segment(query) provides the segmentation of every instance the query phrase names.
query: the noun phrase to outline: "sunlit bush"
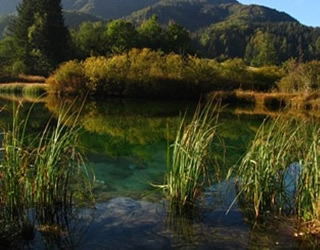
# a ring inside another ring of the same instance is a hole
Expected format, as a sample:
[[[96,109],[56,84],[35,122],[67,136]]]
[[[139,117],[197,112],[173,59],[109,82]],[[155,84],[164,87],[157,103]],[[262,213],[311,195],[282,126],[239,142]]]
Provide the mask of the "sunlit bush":
[[[53,91],[67,93],[84,93],[88,90],[91,95],[96,95],[136,97],[197,98],[200,96],[216,90],[232,90],[241,88],[245,89],[260,90],[271,90],[280,76],[280,70],[276,67],[269,67],[252,70],[245,65],[242,59],[234,59],[219,63],[214,60],[208,59],[203,59],[193,56],[183,56],[176,54],[165,54],[159,51],[144,48],[146,49],[133,49],[127,53],[122,54],[111,57],[93,57],[87,58],[84,62],[70,61],[60,66],[48,81]]]
[[[70,61],[63,64],[57,69],[53,75],[48,78],[47,82],[49,85],[49,89],[52,91],[58,92],[62,94],[73,94],[71,93],[83,94],[88,91],[87,82],[87,77],[86,77],[83,65],[77,61]]]
[[[86,75],[89,80],[88,85],[93,94],[99,94],[103,93],[107,95],[113,95],[115,96],[122,95],[125,83],[127,79],[127,74],[128,70],[127,65],[127,55],[118,55],[111,58],[99,57],[93,57],[89,58],[83,63]]]
[[[320,88],[320,61],[313,61],[306,63],[302,64],[298,64],[295,60],[291,60],[284,65],[285,70],[287,71],[287,75],[280,80],[278,84],[278,88],[283,91],[290,92],[301,91],[305,91],[307,92],[317,90]]]

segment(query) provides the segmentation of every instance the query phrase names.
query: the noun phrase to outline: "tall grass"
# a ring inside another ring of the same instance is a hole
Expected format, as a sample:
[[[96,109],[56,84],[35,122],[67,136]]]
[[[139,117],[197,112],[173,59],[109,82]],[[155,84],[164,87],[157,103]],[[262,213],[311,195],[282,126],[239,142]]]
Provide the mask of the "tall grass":
[[[19,107],[14,114],[12,128],[3,132],[2,155],[0,173],[0,204],[1,210],[0,214],[7,223],[16,222],[21,225],[27,220],[28,210],[34,208],[38,217],[42,222],[53,217],[56,211],[72,207],[75,195],[83,197],[90,193],[91,184],[89,176],[89,170],[81,154],[77,148],[77,134],[79,129],[76,125],[77,118],[77,114],[70,114],[68,110],[64,112],[60,112],[56,122],[49,121],[43,132],[38,135],[31,136],[27,134],[28,120],[31,110],[24,120],[20,120],[19,115]],[[71,126],[67,126],[69,119],[74,121]],[[62,107],[61,110],[67,110]]]
[[[181,208],[193,205],[200,194],[206,179],[208,172],[208,159],[209,147],[215,135],[218,121],[218,110],[220,106],[220,102],[215,102],[214,99],[206,104],[202,109],[199,104],[191,121],[188,125],[185,125],[185,118],[182,119],[175,141],[172,146],[168,145],[167,156],[167,173],[165,179],[165,184],[161,187],[166,192],[171,204],[174,204]]]
[[[320,220],[320,189],[319,185],[320,175],[320,128],[319,124],[313,121],[300,121],[279,116],[275,120],[263,123],[258,131],[247,152],[240,162],[237,170],[238,182],[239,198],[251,207],[256,219],[268,211],[279,213],[295,215],[304,221],[316,220]]]

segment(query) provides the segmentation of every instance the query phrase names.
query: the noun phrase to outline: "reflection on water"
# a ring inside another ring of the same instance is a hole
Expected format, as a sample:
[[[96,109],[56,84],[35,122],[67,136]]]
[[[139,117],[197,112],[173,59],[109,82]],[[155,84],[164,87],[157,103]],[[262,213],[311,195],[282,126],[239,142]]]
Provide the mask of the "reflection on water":
[[[94,189],[97,202],[96,209],[82,208],[68,225],[76,225],[60,232],[47,234],[39,229],[33,246],[37,248],[116,249],[169,249],[173,248],[202,249],[257,249],[262,247],[271,248],[297,248],[300,243],[293,237],[294,229],[291,223],[272,217],[272,223],[253,228],[248,221],[244,211],[236,203],[226,216],[226,212],[235,197],[234,184],[223,182],[230,167],[238,161],[261,123],[263,116],[258,116],[234,114],[232,109],[225,109],[221,116],[218,132],[220,140],[214,142],[213,147],[217,155],[215,156],[221,165],[219,169],[214,169],[216,178],[215,183],[206,189],[204,196],[199,200],[198,210],[191,216],[180,217],[171,213],[162,195],[154,190],[150,183],[158,184],[162,183],[166,165],[167,141],[174,140],[180,117],[188,110],[187,117],[194,112],[196,103],[182,102],[171,102],[111,99],[104,102],[89,101],[84,105],[79,119],[83,128],[80,134],[80,145],[95,170],[97,180]],[[44,103],[35,105],[30,121],[29,133],[34,133],[45,125],[44,121],[58,110],[62,103],[56,98],[47,98]],[[10,113],[12,104],[7,101],[1,101],[0,105],[7,108],[0,116],[0,127],[7,126],[11,118]],[[72,106],[71,110],[76,111],[81,105],[80,101]],[[26,111],[30,104],[25,104]]]

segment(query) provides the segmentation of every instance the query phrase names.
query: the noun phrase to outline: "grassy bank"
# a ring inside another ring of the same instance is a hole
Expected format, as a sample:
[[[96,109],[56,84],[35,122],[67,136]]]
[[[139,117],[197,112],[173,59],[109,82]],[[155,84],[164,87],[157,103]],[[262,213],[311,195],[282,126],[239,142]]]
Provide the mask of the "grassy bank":
[[[36,75],[29,75],[19,74],[21,75],[14,76],[4,75],[0,75],[0,82],[3,83],[11,83],[15,82],[24,83],[44,83],[46,79],[45,77]]]
[[[222,99],[223,102],[228,104],[243,105],[248,105],[254,107],[255,110],[259,110],[260,113],[271,111],[277,111],[282,109],[302,111],[316,110],[320,110],[320,92],[316,91],[310,92],[295,92],[291,93],[287,92],[262,92],[250,91],[237,90],[233,91],[216,91],[209,94],[209,96],[217,96]]]
[[[38,96],[47,92],[48,88],[47,84],[43,83],[4,83],[0,84],[0,94],[7,94],[25,96]]]

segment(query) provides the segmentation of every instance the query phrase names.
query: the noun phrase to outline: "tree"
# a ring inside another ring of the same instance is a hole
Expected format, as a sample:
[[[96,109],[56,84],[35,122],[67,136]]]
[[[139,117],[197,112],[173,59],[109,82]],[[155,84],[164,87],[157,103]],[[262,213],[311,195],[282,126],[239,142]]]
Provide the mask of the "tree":
[[[315,43],[315,56],[319,61],[320,57],[320,37],[318,37]]]
[[[250,63],[254,66],[273,65],[278,63],[278,60],[277,51],[275,47],[275,40],[273,35],[267,32],[259,31],[256,32],[256,33],[251,39],[247,46],[246,51],[245,60]]]
[[[138,33],[139,31],[140,38],[144,47],[156,50],[156,49],[163,48],[164,34],[163,30],[160,25],[159,25],[157,16],[153,15],[150,19],[146,21],[138,28]]]
[[[29,28],[32,26],[36,0],[24,0],[17,8],[18,16],[11,25],[10,30],[14,38],[15,44],[16,42],[16,47],[14,55],[16,61],[20,61],[23,66],[23,71],[30,72],[32,67],[32,62],[30,54],[32,49],[30,45],[28,36]]]
[[[190,44],[191,40],[189,34],[189,32],[183,27],[181,25],[170,22],[167,29],[166,36],[167,43],[169,52],[174,52],[180,54],[184,54],[188,51]]]
[[[112,53],[119,53],[126,52],[135,47],[139,44],[137,42],[138,36],[138,34],[135,28],[132,24],[132,23],[127,21],[121,20],[116,20],[109,23],[108,22],[106,33],[108,42],[111,47],[111,49],[110,47]]]
[[[18,74],[22,71],[24,70],[24,65],[19,61],[15,60],[12,56],[15,52],[16,48],[14,39],[12,37],[8,36],[1,40],[0,41],[0,77],[3,76],[13,75]]]
[[[12,27],[12,33],[17,45],[16,59],[22,61],[26,66],[26,73],[39,74],[46,75],[60,63],[68,58],[69,38],[69,34],[64,22],[62,11],[61,0],[23,0],[21,4],[17,7],[18,16]]]
[[[85,22],[81,24],[78,30],[74,30],[71,32],[73,44],[75,47],[76,58],[77,56],[81,59],[91,56],[107,55],[107,45],[106,26],[101,22]]]

